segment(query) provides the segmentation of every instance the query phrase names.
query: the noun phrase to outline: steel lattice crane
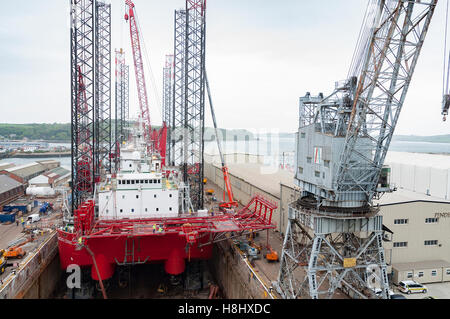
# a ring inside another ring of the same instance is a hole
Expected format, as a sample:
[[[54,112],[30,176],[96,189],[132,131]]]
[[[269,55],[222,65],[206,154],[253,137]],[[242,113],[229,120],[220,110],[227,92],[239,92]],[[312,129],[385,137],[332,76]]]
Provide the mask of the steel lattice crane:
[[[165,166],[166,158],[166,144],[165,140],[167,135],[167,126],[164,122],[160,131],[152,130],[150,118],[149,105],[144,69],[143,57],[142,55],[140,34],[136,18],[135,7],[134,3],[130,0],[125,0],[126,4],[129,8],[128,13],[125,14],[125,20],[129,21],[131,41],[135,70],[136,79],[140,109],[140,115],[142,119],[144,128],[144,138],[147,143],[149,152],[158,152],[162,158],[162,165]]]
[[[374,199],[392,190],[389,184],[389,171],[383,164],[393,136],[438,0],[415,1],[395,0],[369,0],[367,12],[354,60],[350,69],[348,80],[337,84],[334,92],[328,97],[307,95],[300,99],[300,115],[295,182],[301,190],[300,198],[289,206],[289,219],[284,242],[277,288],[284,298],[297,298],[305,294],[316,300],[322,294],[330,298],[339,287],[360,298],[374,296],[375,289],[381,289],[383,298],[389,298],[389,290],[386,261],[383,248],[384,230],[379,209],[373,203]]]

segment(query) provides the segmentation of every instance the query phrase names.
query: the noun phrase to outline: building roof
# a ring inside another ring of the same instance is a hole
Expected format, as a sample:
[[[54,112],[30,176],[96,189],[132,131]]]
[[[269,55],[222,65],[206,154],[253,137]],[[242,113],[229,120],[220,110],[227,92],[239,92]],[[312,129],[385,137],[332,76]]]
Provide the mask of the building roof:
[[[32,162],[34,163],[27,164],[6,169],[6,171],[22,178],[26,178],[31,175],[45,171],[45,167],[37,162]]]
[[[29,181],[29,185],[47,184],[48,184],[49,180],[47,176],[41,175],[38,176],[30,180]]]
[[[443,203],[450,204],[450,201],[438,197],[428,196],[425,194],[419,193],[404,189],[399,189],[395,192],[391,193],[387,193],[382,196],[380,200],[374,202],[380,204],[380,206],[396,204],[403,203],[420,202],[424,202]]]
[[[58,167],[54,169],[53,169],[48,172],[43,175],[45,175],[51,178],[55,178],[64,176],[71,173],[70,171],[62,167]]]
[[[12,190],[22,185],[22,184],[13,179],[8,176],[4,175],[0,175],[0,193],[4,193],[8,191]]]
[[[11,168],[15,166],[15,164],[9,163],[1,163],[0,166],[0,171],[3,170],[5,170]]]
[[[418,270],[426,269],[445,268],[450,268],[450,262],[443,260],[431,260],[429,261],[414,262],[404,263],[396,263],[392,264],[392,267],[399,271],[404,271],[417,269]]]

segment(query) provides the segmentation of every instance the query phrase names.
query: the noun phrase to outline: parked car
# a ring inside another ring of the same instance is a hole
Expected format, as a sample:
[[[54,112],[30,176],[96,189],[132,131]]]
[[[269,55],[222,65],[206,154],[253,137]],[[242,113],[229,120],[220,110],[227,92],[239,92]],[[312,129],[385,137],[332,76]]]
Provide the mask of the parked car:
[[[413,281],[401,281],[399,284],[399,289],[401,292],[409,294],[414,293],[427,293],[427,287],[417,282]]]
[[[390,299],[407,299],[406,297],[400,294],[394,294],[390,296]]]

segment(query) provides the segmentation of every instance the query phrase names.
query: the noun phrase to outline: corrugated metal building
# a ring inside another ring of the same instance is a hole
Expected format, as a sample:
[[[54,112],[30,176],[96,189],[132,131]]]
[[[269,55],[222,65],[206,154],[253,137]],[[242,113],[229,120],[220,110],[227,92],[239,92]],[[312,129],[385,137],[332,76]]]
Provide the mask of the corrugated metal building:
[[[43,173],[48,170],[46,166],[36,162],[33,163],[17,166],[0,171],[0,175],[7,175],[12,178],[21,183],[27,183],[31,179]]]
[[[15,166],[15,164],[9,163],[0,163],[0,171],[5,170],[11,168]]]
[[[60,162],[56,160],[41,160],[43,161],[38,161],[36,162],[42,165],[47,169],[45,170],[51,170],[60,167]]]
[[[71,172],[67,169],[60,167],[51,170],[28,181],[30,186],[45,187],[51,187],[53,188],[65,183],[69,180],[71,176]]]
[[[23,195],[24,195],[25,189],[24,185],[21,183],[5,175],[0,175],[0,207],[2,207],[10,203]]]

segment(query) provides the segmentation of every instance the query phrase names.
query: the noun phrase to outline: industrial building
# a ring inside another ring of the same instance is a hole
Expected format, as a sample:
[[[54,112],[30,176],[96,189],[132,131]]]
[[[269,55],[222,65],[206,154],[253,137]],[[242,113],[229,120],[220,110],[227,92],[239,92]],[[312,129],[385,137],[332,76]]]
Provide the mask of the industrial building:
[[[6,205],[15,200],[23,195],[24,195],[25,189],[24,185],[21,183],[5,175],[0,175],[0,207],[2,207]]]
[[[5,170],[11,168],[15,166],[15,164],[9,163],[0,163],[0,171]]]
[[[49,160],[41,161],[13,167],[7,168],[0,171],[0,175],[6,175],[12,178],[21,183],[28,183],[32,179],[40,175],[49,170],[59,167],[60,165],[59,161]]]
[[[69,181],[71,175],[70,171],[66,169],[61,167],[57,167],[45,173],[34,178],[29,181],[29,186],[31,187],[35,186],[40,187],[49,187],[54,188],[64,184]]]
[[[0,141],[0,146],[7,149],[31,148],[42,149],[46,149],[49,147],[49,143],[45,142],[29,141],[31,142],[23,141]]]
[[[36,163],[38,163],[45,167],[47,171],[48,170],[51,170],[60,167],[60,162],[56,160],[51,160],[51,159],[49,160],[44,160],[36,161]]]
[[[439,198],[424,195],[400,188],[397,192],[386,194],[379,200],[380,212],[383,217],[383,222],[393,233],[392,242],[384,245],[387,261],[392,267],[392,280],[394,284],[407,279],[425,283],[450,281],[450,202]]]
[[[38,196],[42,197],[53,196],[56,194],[55,188],[56,188],[65,184],[70,180],[71,176],[71,172],[66,169],[61,167],[57,167],[45,173],[34,178],[29,181],[29,186],[26,191],[27,195],[34,196]]]

